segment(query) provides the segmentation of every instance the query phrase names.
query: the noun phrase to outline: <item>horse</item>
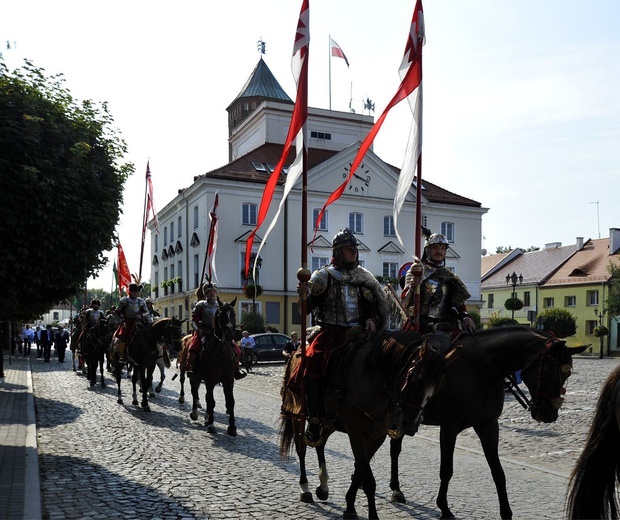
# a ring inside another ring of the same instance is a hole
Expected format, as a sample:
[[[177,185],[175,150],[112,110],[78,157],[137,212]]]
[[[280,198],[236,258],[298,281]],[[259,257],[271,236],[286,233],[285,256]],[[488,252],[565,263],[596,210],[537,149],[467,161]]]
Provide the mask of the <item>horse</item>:
[[[567,517],[573,519],[607,519],[618,518],[618,502],[616,486],[620,480],[620,365],[608,377],[601,389],[593,418],[584,448],[571,473],[567,497]]]
[[[148,402],[148,393],[157,359],[159,354],[157,346],[157,341],[162,341],[166,344],[179,344],[182,335],[181,326],[184,321],[174,317],[161,319],[152,324],[144,326],[139,326],[127,343],[126,349],[131,363],[134,368],[132,377],[133,395],[132,405],[141,405],[144,411],[151,411]],[[120,361],[117,353],[113,353],[113,342],[110,348],[114,368],[113,372],[117,383],[117,403],[123,404],[121,389],[121,381],[122,369],[125,363]],[[137,393],[137,384],[139,380],[143,398],[141,403],[138,402]]]
[[[436,502],[441,512],[441,518],[454,518],[447,501],[448,486],[453,473],[453,458],[457,435],[471,426],[479,438],[496,487],[499,500],[501,519],[513,518],[507,494],[505,474],[498,455],[499,433],[498,419],[502,412],[504,400],[504,379],[516,371],[521,369],[521,378],[529,390],[531,398],[529,409],[534,420],[547,423],[556,421],[563,401],[564,385],[571,372],[573,355],[583,352],[588,347],[567,347],[564,341],[544,332],[523,326],[512,326],[488,329],[462,336],[456,340],[459,350],[454,362],[447,365],[443,387],[426,406],[422,424],[440,426],[440,486]],[[398,477],[398,458],[402,449],[402,438],[390,440],[392,501],[405,503]]]
[[[86,331],[82,339],[82,357],[83,363],[87,368],[87,377],[91,387],[95,386],[97,381],[97,366],[100,366],[101,387],[106,388],[104,376],[104,360],[106,353],[108,342],[108,323],[104,320],[100,320]]]
[[[186,367],[189,354],[189,345],[194,334],[188,334],[182,338],[181,343],[181,350],[180,350],[176,360],[176,364],[178,371],[172,378],[174,380],[180,373],[180,391],[178,400],[180,404],[185,404],[185,397],[184,386],[186,378]],[[198,409],[202,406],[198,403]]]
[[[346,494],[346,508],[343,518],[357,518],[355,503],[357,490],[361,487],[366,495],[368,503],[369,518],[378,518],[375,500],[376,483],[369,463],[388,435],[413,435],[419,426],[425,405],[441,385],[445,362],[444,356],[437,350],[427,345],[419,334],[410,331],[383,332],[368,340],[355,341],[347,347],[340,347],[331,354],[328,369],[328,386],[325,392],[325,414],[322,437],[325,441],[335,430],[348,434],[355,461],[351,484]],[[299,393],[288,383],[296,379],[294,375],[301,360],[301,353],[296,352],[286,366],[282,389],[282,412],[280,430],[280,454],[283,459],[291,455],[293,438],[300,465],[300,498],[302,502],[313,502],[312,495],[309,491],[305,467],[306,444],[302,439],[303,420],[301,414],[301,401]],[[325,501],[329,495],[323,442],[316,449],[319,461],[319,475],[321,484],[316,490],[317,498]]]
[[[224,391],[226,411],[229,416],[228,435],[233,436],[237,435],[234,412],[234,397],[233,392],[235,371],[238,364],[237,356],[232,343],[236,327],[235,298],[231,303],[221,302],[214,315],[214,332],[210,341],[200,354],[198,371],[190,377],[190,383],[193,401],[190,417],[194,421],[198,419],[199,397],[198,393],[201,382],[205,382],[206,390],[206,408],[205,425],[209,433],[215,433],[214,420],[215,401],[213,391],[216,384],[221,383]]]

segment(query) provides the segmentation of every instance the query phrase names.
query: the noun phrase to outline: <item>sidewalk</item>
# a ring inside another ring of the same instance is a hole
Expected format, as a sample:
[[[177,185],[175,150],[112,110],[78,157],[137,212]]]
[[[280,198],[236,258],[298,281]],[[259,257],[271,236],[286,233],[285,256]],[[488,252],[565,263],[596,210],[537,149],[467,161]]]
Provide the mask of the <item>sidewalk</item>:
[[[41,518],[41,498],[33,389],[30,359],[19,356],[13,356],[9,359],[8,351],[3,351],[4,359],[4,378],[0,378],[0,520],[36,520]]]

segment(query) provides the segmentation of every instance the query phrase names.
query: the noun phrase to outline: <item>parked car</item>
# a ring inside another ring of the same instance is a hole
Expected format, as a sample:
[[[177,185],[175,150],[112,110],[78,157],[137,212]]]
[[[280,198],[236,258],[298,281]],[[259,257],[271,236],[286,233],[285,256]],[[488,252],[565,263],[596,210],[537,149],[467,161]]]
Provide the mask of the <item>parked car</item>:
[[[261,333],[251,335],[255,342],[252,364],[262,361],[280,361],[284,362],[286,359],[282,354],[285,345],[291,338],[283,333]]]

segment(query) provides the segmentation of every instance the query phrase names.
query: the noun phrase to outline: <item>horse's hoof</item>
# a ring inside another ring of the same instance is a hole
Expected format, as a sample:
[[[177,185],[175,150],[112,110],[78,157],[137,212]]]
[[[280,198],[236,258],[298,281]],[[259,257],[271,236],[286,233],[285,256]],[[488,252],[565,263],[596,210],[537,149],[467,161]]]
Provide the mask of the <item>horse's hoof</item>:
[[[329,497],[329,490],[325,490],[319,486],[319,487],[316,488],[316,494],[318,499],[322,501],[326,501]]]
[[[158,393],[160,393],[162,389],[162,385],[161,383],[156,386],[155,391]]]
[[[406,503],[406,500],[404,494],[399,490],[393,490],[392,493],[390,500],[392,502],[400,503],[402,504]]]
[[[121,405],[123,404],[123,400],[122,398],[118,398],[117,400],[117,404],[121,404]]]
[[[207,426],[207,432],[211,434],[215,434],[216,433],[216,429],[212,424],[206,425],[208,424],[204,424]]]
[[[198,415],[197,410],[193,409],[191,413],[190,414],[190,418],[194,421],[196,421],[198,419]]]
[[[227,430],[228,435],[231,436],[237,436],[237,431],[236,427],[232,426],[229,426]]]
[[[155,392],[151,391],[149,393],[149,397],[154,397],[156,396]]]
[[[312,503],[314,502],[313,497],[311,492],[307,491],[300,493],[300,501],[303,503]]]
[[[132,405],[136,405],[135,406],[139,405],[139,401],[136,399],[135,398],[132,402]]]
[[[142,407],[143,411],[148,412],[152,411],[151,410],[149,405],[147,404],[148,405],[143,405]]]
[[[355,510],[351,512],[349,512],[345,511],[343,515],[343,519],[348,520],[356,520],[359,518]]]
[[[440,519],[450,519],[455,518],[451,511],[448,511],[441,514]]]
[[[196,408],[202,409],[202,406],[200,402],[197,402],[196,406],[198,407]]]
[[[178,400],[178,401],[180,404],[184,404],[185,402],[185,400],[183,396],[180,396]]]
[[[102,381],[101,386],[102,388],[106,388],[107,386],[104,381],[103,383]]]

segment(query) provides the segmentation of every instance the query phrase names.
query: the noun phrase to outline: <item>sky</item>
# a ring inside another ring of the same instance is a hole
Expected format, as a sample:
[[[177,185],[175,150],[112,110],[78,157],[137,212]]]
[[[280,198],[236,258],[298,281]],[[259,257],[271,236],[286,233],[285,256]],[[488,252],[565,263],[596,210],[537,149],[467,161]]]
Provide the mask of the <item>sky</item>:
[[[481,251],[495,252],[497,247],[543,247],[548,243],[575,244],[577,238],[609,237],[609,228],[620,227],[620,58],[620,2],[613,0],[522,0],[518,2],[494,0],[428,0],[424,3],[426,42],[423,52],[424,119],[422,177],[454,193],[476,200],[489,211],[482,217]],[[131,272],[139,271],[146,163],[150,160],[156,208],[163,208],[182,189],[192,184],[194,177],[228,163],[227,106],[234,100],[259,60],[257,41],[266,42],[265,61],[289,96],[294,99],[295,87],[290,66],[301,0],[237,0],[229,2],[177,0],[173,2],[75,0],[0,0],[0,43],[6,64],[13,70],[27,58],[50,74],[62,73],[74,98],[106,103],[129,149],[125,161],[133,162],[137,171],[126,183],[123,212],[117,229]],[[371,99],[377,119],[400,85],[398,74],[415,2],[400,0],[310,0],[309,106],[365,113],[364,100]],[[405,101],[391,111],[374,143],[374,153],[390,164],[401,167],[412,115]],[[88,286],[110,290],[112,282],[111,262]],[[345,52],[351,68],[339,57],[329,60],[329,35]],[[150,267],[144,260],[142,277],[148,279]],[[150,243],[147,236],[144,258],[149,259]]]

